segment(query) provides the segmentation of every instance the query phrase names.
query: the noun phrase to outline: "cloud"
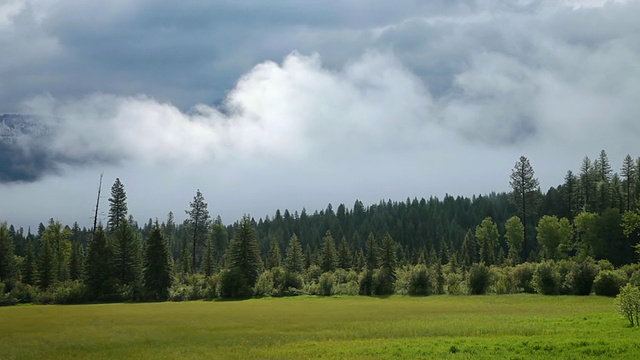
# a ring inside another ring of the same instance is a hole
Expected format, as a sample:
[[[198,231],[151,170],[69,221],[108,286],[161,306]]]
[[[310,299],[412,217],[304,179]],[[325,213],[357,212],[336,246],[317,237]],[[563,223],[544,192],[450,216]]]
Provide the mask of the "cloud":
[[[263,213],[279,207],[316,209],[330,202],[375,201],[384,198],[508,191],[508,173],[520,154],[529,156],[544,187],[558,185],[567,169],[577,170],[581,158],[606,148],[614,165],[637,148],[640,85],[639,2],[469,1],[402,2],[375,7],[354,0],[304,9],[289,2],[267,2],[254,10],[242,1],[224,5],[198,1],[177,10],[170,2],[114,2],[99,22],[89,22],[71,13],[90,14],[94,5],[58,0],[46,6],[26,1],[0,14],[0,25],[14,29],[0,38],[0,45],[20,44],[13,59],[0,59],[0,103],[21,104],[16,110],[45,117],[53,134],[27,144],[47,155],[42,166],[36,160],[23,177],[36,183],[0,186],[0,196],[20,196],[76,176],[72,184],[92,196],[96,174],[103,170],[124,179],[134,208],[138,202],[138,213],[159,216],[155,209],[176,209],[174,204],[187,203],[196,187],[206,192],[233,218],[247,211]],[[43,49],[28,46],[29,40],[50,44]]]

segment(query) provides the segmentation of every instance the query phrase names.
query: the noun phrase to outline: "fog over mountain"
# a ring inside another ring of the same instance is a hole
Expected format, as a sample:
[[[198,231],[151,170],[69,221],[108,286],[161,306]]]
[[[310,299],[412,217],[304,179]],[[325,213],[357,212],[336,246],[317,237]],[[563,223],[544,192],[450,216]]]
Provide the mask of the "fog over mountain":
[[[213,214],[220,214],[227,223],[247,212],[258,218],[279,209],[314,210],[341,203],[351,206],[357,198],[367,204],[383,199],[476,194],[507,190],[510,171],[520,154],[529,157],[544,190],[559,184],[568,169],[577,170],[582,158],[606,150],[616,171],[625,155],[640,156],[640,101],[640,1],[511,1],[489,0],[366,2],[352,0],[304,3],[294,1],[176,2],[139,0],[102,3],[67,0],[11,0],[0,3],[0,47],[12,51],[0,59],[0,115],[0,161],[0,219],[25,227],[52,218],[89,225],[100,173],[105,174],[105,194],[117,176],[125,183],[131,215],[142,221],[175,212],[180,220],[197,188],[203,192]]]

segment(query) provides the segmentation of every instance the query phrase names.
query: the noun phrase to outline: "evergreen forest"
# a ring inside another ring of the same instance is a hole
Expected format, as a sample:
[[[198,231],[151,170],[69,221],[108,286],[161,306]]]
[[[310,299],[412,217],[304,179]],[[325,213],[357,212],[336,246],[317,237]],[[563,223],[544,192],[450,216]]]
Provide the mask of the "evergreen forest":
[[[509,177],[511,191],[467,197],[420,198],[365,204],[357,200],[351,205],[341,204],[312,212],[277,210],[272,216],[256,219],[248,215],[233,223],[225,224],[219,216],[214,217],[204,194],[197,190],[192,200],[185,199],[185,222],[176,223],[173,212],[141,223],[128,212],[125,184],[118,179],[111,186],[108,201],[108,216],[104,224],[98,221],[90,228],[50,220],[34,229],[17,228],[0,220],[0,303],[7,305],[22,303],[73,303],[182,300],[265,296],[324,295],[467,294],[535,292],[545,294],[616,295],[625,283],[640,284],[640,271],[638,266],[640,214],[640,160],[627,155],[619,165],[613,165],[603,149],[596,158],[585,157],[575,172],[567,171],[563,183],[542,192],[532,164],[525,156],[519,158],[512,169],[505,169],[505,177]]]

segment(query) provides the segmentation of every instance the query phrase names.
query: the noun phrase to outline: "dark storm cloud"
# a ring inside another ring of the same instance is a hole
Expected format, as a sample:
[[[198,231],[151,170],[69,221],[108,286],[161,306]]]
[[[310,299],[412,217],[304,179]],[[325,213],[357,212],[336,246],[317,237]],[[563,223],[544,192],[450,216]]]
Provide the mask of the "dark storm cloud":
[[[28,164],[19,176],[36,182],[0,186],[0,197],[18,204],[21,197],[45,199],[79,194],[75,207],[93,196],[96,174],[104,170],[123,179],[129,191],[132,213],[159,216],[169,210],[181,209],[197,187],[215,199],[224,216],[234,218],[247,211],[262,214],[277,207],[320,209],[328,202],[374,202],[382,198],[404,199],[408,196],[479,193],[508,190],[508,172],[520,154],[529,155],[544,187],[558,184],[567,168],[575,170],[582,157],[607,149],[613,164],[627,154],[638,155],[640,96],[640,4],[636,1],[505,1],[495,0],[461,1],[220,2],[116,1],[100,3],[72,0],[14,0],[0,7],[0,47],[12,50],[0,63],[0,111],[19,111],[57,120],[50,125],[57,130],[40,143],[25,146],[44,156],[28,159],[19,154],[6,155],[15,165]],[[27,218],[33,214],[18,206],[0,217]],[[59,208],[39,208],[46,218]],[[53,195],[45,192],[52,187],[67,189]]]

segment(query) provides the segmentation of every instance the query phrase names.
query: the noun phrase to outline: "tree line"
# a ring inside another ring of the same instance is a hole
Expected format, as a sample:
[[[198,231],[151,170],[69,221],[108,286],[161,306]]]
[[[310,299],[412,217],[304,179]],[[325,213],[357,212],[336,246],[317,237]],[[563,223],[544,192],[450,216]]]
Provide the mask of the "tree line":
[[[107,221],[90,229],[82,228],[76,223],[69,227],[51,219],[46,227],[42,222],[35,234],[1,223],[0,228],[0,280],[3,296],[21,291],[22,301],[56,302],[57,297],[77,302],[100,301],[147,300],[188,297],[188,292],[207,292],[211,295],[231,297],[273,294],[330,293],[336,289],[348,293],[375,294],[421,292],[407,289],[423,281],[422,291],[436,293],[445,288],[446,276],[453,276],[471,292],[471,274],[480,274],[487,268],[494,281],[507,269],[523,269],[532,264],[551,264],[560,275],[569,273],[566,263],[581,264],[596,262],[607,271],[628,266],[637,260],[640,191],[640,158],[624,157],[619,173],[614,172],[604,149],[595,160],[585,157],[577,174],[569,170],[562,184],[542,192],[532,166],[525,156],[519,158],[510,174],[511,191],[471,197],[416,198],[398,202],[384,201],[368,206],[357,200],[350,209],[341,203],[334,211],[333,205],[312,214],[276,210],[274,216],[256,220],[248,216],[225,226],[220,217],[212,219],[203,194],[198,189],[186,212],[187,220],[178,224],[171,212],[163,222],[151,220],[141,225],[128,213],[126,190],[118,178],[111,188]],[[625,270],[627,280],[633,273]]]

